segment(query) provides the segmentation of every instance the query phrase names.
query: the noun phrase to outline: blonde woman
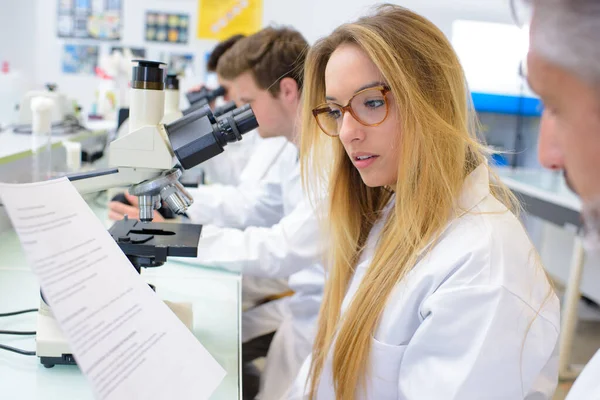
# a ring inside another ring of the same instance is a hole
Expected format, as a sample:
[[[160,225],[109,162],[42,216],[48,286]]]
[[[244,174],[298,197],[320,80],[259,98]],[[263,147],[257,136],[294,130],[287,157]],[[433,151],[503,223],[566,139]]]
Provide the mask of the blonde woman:
[[[342,26],[311,49],[306,62],[302,152],[305,182],[316,192],[329,180],[328,226],[330,239],[331,265],[314,348],[288,398],[331,399],[408,399],[413,400],[550,399],[557,383],[557,359],[555,350],[559,331],[559,305],[526,232],[514,214],[516,203],[504,185],[490,177],[485,150],[476,138],[469,96],[462,68],[448,40],[431,22],[399,6],[383,6],[373,15]]]

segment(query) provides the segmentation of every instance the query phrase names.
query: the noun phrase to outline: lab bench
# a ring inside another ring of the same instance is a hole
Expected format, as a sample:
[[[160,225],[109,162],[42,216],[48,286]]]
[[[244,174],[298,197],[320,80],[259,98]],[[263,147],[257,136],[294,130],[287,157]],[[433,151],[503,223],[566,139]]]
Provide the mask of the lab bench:
[[[0,182],[7,183],[26,183],[32,181],[32,167],[31,134],[16,133],[11,130],[0,131]],[[62,143],[66,141],[80,142],[82,146],[82,151],[95,152],[103,152],[117,124],[113,121],[89,121],[84,124],[86,129],[76,133],[65,135],[51,135],[51,156],[52,170],[56,177],[61,176],[67,173],[66,151]],[[0,207],[0,234],[5,233],[10,226],[7,216],[2,207]]]
[[[8,163],[30,155],[31,153],[31,134],[16,133],[10,129],[5,131],[0,131],[0,165]],[[87,121],[84,125],[87,130],[83,130],[80,132],[67,135],[51,135],[51,142],[54,148],[64,141],[84,141],[96,137],[106,137],[108,134],[116,129],[116,122],[112,121]]]

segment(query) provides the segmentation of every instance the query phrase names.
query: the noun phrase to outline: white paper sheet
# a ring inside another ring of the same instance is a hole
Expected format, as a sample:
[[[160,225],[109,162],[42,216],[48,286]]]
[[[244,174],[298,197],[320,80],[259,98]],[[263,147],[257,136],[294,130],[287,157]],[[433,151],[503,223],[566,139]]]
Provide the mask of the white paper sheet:
[[[66,178],[52,181],[20,185],[0,184],[0,197],[18,234],[30,265],[38,277],[43,291],[79,365],[99,399],[158,399],[208,399],[225,375],[225,371],[139,276],[115,242],[72,185]]]

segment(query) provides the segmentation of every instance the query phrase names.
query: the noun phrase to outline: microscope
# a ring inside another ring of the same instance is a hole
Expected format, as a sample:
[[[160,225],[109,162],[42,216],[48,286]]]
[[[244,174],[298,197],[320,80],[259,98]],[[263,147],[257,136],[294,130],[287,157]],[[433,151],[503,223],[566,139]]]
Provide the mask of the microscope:
[[[177,75],[173,74],[168,74],[166,78],[165,97],[165,112],[162,123],[169,123],[202,108],[217,98],[225,94],[225,90],[222,86],[212,91],[204,88],[196,92],[191,92],[186,95],[191,106],[180,112],[180,102],[179,79]],[[219,117],[236,109],[235,102],[231,101],[215,108],[211,111],[215,117]]]
[[[47,90],[35,90],[26,93],[19,106],[19,110],[18,125],[25,125],[29,126],[32,124],[33,118],[31,107],[32,100],[37,97],[42,97],[50,99],[52,102],[52,124],[57,125],[62,123],[69,118],[75,118],[76,110],[74,106],[74,100],[69,98],[63,93],[59,91],[57,85],[49,83],[45,85]]]
[[[161,121],[162,124],[168,124],[199,110],[205,113],[209,113],[209,100],[211,101],[224,93],[224,89],[217,89],[213,91],[202,89],[202,96],[196,96],[194,105],[186,110],[180,111],[180,102],[179,79],[177,75],[173,74],[166,75],[165,86],[165,98],[164,115]],[[179,181],[185,186],[192,187],[196,187],[199,183],[204,181],[204,174],[203,170],[200,166],[199,168],[187,169],[183,174]],[[212,110],[212,114],[215,118],[222,117],[226,114],[236,110],[235,102],[228,102]],[[121,138],[129,133],[129,109],[122,109],[125,120],[118,130],[117,138]],[[174,218],[173,213],[167,208],[161,208],[159,211],[165,218],[170,219]],[[115,196],[112,200],[121,202],[125,204],[130,205],[125,196],[121,193]]]
[[[167,124],[201,109],[205,110],[209,106],[209,102],[224,94],[224,89],[220,88],[210,91],[203,88],[201,91],[188,94],[188,98],[192,94],[195,102],[190,108],[180,111],[180,102],[179,79],[177,75],[173,74],[167,74],[165,84],[165,111],[162,123]],[[202,167],[186,170],[179,181],[186,187],[195,187],[202,182],[204,182],[204,171]],[[229,102],[213,109],[212,114],[216,117],[220,117],[227,113],[234,111],[236,108],[235,102]],[[168,209],[162,208],[159,211],[164,218],[171,219],[175,217]],[[118,194],[112,199],[130,205],[123,194]]]
[[[175,74],[167,74],[165,82],[165,102],[164,115],[161,123],[167,124],[176,120],[197,110],[202,108],[210,102],[225,93],[225,88],[218,88],[212,91],[203,88],[201,91],[188,93],[188,100],[191,96],[194,102],[186,110],[180,111],[180,102],[179,77]],[[128,126],[125,127],[127,119],[129,118],[129,109],[125,108],[120,110],[119,120],[120,118],[118,138],[129,132]],[[231,101],[215,108],[212,112],[214,117],[219,117],[236,109],[235,102]]]
[[[226,89],[222,86],[220,86],[214,90],[210,90],[204,87],[197,91],[192,91],[186,94],[186,97],[190,105],[193,105],[197,103],[206,101],[208,103],[216,99],[217,98],[226,94]]]
[[[163,124],[167,124],[179,119],[183,116],[182,112],[180,110],[180,102],[179,79],[176,74],[167,74],[165,81],[165,100],[164,115],[162,121]]]
[[[138,197],[140,220],[124,219],[114,224],[109,232],[138,272],[143,268],[161,266],[170,256],[195,257],[202,226],[189,224],[153,223],[153,212],[164,204],[176,214],[182,214],[194,201],[179,181],[183,172],[223,152],[226,145],[242,139],[242,135],[256,128],[258,124],[249,104],[216,117],[207,105],[186,115],[167,122],[164,118],[165,100],[164,63],[141,60],[135,60],[130,92],[130,112],[129,133],[110,143],[109,158],[109,168],[71,175],[67,177],[81,194],[97,192],[116,187],[128,186],[130,194]],[[49,368],[57,364],[76,364],[65,339],[42,295],[42,299],[38,319],[36,341],[36,353],[43,365]],[[184,314],[188,327],[192,320],[190,310]],[[178,89],[173,80],[168,80],[167,85],[172,90]]]
[[[221,86],[213,90],[209,90],[203,87],[201,90],[187,93],[186,96],[190,105],[187,109],[183,110],[183,115],[187,115],[207,105],[219,97],[225,95],[226,91],[224,87]],[[213,113],[218,116],[231,111],[236,107],[234,102],[230,101],[214,109]]]

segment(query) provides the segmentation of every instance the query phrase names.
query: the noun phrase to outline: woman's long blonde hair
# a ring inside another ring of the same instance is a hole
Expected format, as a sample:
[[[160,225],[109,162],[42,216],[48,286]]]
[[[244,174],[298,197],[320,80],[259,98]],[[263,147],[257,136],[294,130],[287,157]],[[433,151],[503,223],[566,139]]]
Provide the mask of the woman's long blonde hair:
[[[449,220],[459,212],[456,203],[466,176],[485,161],[487,150],[476,137],[476,121],[463,71],[456,55],[443,33],[428,20],[402,7],[385,5],[377,8],[375,14],[341,26],[329,36],[317,42],[309,52],[306,63],[301,145],[303,181],[309,191],[315,193],[327,185],[329,204],[327,218],[330,247],[329,273],[314,346],[309,384],[311,397],[314,398],[326,357],[333,350],[333,381],[337,399],[350,400],[356,398],[357,390],[365,388],[372,337],[387,300],[394,287],[416,263],[417,253],[438,236]],[[398,178],[393,190],[396,195],[394,208],[386,221],[370,266],[342,318],[340,311],[344,297],[369,233],[391,196],[389,189],[367,187],[346,154],[341,142],[322,134],[310,110],[325,100],[325,68],[332,53],[339,46],[346,43],[355,44],[363,50],[380,70],[396,101],[400,132]],[[510,209],[515,211],[516,202],[510,191],[500,184],[491,187],[492,193]]]

